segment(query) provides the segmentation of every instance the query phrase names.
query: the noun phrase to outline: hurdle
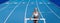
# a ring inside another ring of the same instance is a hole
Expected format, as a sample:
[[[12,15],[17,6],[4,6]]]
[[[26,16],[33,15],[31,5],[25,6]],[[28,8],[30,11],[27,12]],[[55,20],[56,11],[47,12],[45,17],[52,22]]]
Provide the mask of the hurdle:
[[[37,0],[36,3],[39,13],[42,15],[39,15],[43,18],[36,19],[32,18],[28,18],[26,17],[27,13],[27,10],[30,0],[29,0],[26,7],[25,12],[24,23],[27,23],[28,20],[33,20],[31,21],[36,20],[43,20],[44,22],[45,23],[46,23],[46,20],[41,13],[37,4]]]
[[[45,18],[36,19],[32,18],[31,19],[29,18],[25,18],[25,22],[23,23],[27,23],[28,20],[43,20],[45,22],[43,23],[47,23],[45,21]]]

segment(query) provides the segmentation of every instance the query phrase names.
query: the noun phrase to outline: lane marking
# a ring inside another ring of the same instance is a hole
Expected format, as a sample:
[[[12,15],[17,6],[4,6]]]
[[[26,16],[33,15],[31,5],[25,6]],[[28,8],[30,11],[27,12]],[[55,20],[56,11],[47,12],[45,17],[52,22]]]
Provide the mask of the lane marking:
[[[27,12],[27,10],[30,0],[29,0],[26,6],[25,12],[24,23],[27,23],[27,20],[25,20]]]
[[[58,18],[60,19],[60,18],[50,7],[46,4],[45,4],[50,11]],[[42,0],[43,2],[44,4],[45,2],[43,0]]]
[[[9,18],[11,15],[15,10],[21,3],[20,1],[9,14],[5,20],[4,23],[6,23],[6,22]]]

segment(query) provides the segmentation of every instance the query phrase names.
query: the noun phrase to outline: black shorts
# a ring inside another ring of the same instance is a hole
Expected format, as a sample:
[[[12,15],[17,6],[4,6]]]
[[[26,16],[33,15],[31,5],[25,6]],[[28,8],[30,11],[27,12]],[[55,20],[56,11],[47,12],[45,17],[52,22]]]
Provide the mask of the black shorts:
[[[34,19],[38,18],[38,15],[36,18],[34,15]],[[37,20],[32,20],[35,21],[39,21]]]

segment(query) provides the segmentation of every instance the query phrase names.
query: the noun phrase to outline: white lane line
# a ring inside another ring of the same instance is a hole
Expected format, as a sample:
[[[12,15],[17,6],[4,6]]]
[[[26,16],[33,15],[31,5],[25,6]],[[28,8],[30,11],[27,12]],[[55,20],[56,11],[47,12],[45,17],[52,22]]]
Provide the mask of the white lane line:
[[[27,12],[27,10],[30,0],[29,0],[26,6],[25,12],[24,23],[27,23],[27,21],[25,20]]]
[[[37,0],[36,0],[36,4],[38,8],[40,14],[42,18],[44,18],[41,12],[40,11]],[[44,22],[45,23],[46,23],[45,19]]]
[[[2,11],[7,8],[8,8],[9,4],[4,7],[0,9],[0,11]]]
[[[58,18],[60,19],[60,18],[50,7],[46,4],[45,4],[50,11]],[[43,2],[44,4],[45,2],[43,0],[42,0]]]
[[[26,19],[27,10],[30,0],[29,0],[26,6],[25,13],[25,17]]]
[[[0,11],[2,11],[7,8],[8,8],[9,4],[6,5],[6,6],[0,9]]]
[[[36,4],[40,14],[43,19],[43,16],[41,12],[40,11],[37,0],[36,0]]]
[[[17,4],[7,17],[4,22],[5,23],[6,23],[6,22],[14,11],[21,3],[21,2]]]
[[[29,0],[26,6],[25,13],[25,17],[26,19],[27,10],[30,0]]]

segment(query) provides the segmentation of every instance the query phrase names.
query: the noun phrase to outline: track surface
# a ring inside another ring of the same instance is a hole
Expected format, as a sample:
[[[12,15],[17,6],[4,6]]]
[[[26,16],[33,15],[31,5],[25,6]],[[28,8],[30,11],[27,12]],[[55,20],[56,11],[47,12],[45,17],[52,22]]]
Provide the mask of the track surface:
[[[27,16],[26,14],[27,18],[28,18],[32,16],[32,12],[33,12],[35,7],[37,7],[36,2],[36,0],[30,0],[30,3],[29,1],[29,5],[28,2],[29,0],[9,0],[11,1],[5,2],[7,3],[0,4],[0,23],[24,23],[25,10],[27,5],[27,3],[28,5],[27,11]],[[60,8],[52,3],[48,0],[37,0],[37,1],[39,8],[40,11],[43,16],[46,20],[46,23],[60,23]],[[26,23],[32,23],[34,22],[30,20]],[[43,23],[43,21],[39,21],[39,23]]]

